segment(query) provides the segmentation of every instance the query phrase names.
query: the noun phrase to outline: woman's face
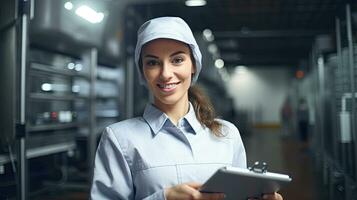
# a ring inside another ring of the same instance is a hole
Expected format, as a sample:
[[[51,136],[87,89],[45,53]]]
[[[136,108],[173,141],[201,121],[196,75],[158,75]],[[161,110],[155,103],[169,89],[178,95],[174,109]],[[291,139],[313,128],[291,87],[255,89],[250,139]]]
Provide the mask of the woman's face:
[[[188,90],[191,84],[191,78],[195,70],[191,59],[189,46],[186,44],[175,40],[167,39],[157,39],[148,43],[143,47],[141,56],[143,73],[146,79],[149,88],[154,96],[155,105],[172,105],[184,101],[188,101]]]

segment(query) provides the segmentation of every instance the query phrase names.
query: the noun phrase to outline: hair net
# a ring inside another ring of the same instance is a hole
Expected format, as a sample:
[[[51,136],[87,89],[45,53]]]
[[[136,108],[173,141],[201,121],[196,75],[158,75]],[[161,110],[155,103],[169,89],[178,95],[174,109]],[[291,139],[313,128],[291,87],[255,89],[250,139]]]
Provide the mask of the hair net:
[[[178,17],[158,17],[150,20],[146,22],[139,28],[137,42],[135,50],[135,63],[139,73],[140,84],[146,85],[146,80],[140,69],[139,61],[141,54],[141,50],[143,45],[153,40],[161,38],[171,39],[179,41],[188,44],[192,51],[195,62],[196,71],[192,79],[192,84],[196,82],[202,67],[202,56],[199,48],[196,41],[190,28],[184,20]]]

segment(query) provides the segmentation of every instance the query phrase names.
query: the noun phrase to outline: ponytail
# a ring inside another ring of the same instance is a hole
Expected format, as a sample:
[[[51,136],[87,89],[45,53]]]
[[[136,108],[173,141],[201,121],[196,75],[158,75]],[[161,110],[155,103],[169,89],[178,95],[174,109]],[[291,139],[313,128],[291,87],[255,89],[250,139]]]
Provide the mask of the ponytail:
[[[203,125],[207,127],[212,131],[215,136],[220,137],[224,136],[221,131],[222,124],[215,120],[216,114],[212,104],[209,99],[204,93],[201,88],[195,85],[194,85],[189,88],[189,89],[188,93],[190,102],[191,102],[194,108],[198,121]]]

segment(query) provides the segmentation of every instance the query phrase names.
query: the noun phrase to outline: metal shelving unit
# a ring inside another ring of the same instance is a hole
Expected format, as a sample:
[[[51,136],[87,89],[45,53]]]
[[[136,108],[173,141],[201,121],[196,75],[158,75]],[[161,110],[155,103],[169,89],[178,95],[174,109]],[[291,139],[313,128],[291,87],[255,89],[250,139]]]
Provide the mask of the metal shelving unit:
[[[80,126],[80,123],[66,123],[62,124],[49,124],[45,125],[29,126],[27,129],[28,132],[45,131],[59,130],[68,129],[76,128]]]
[[[94,111],[95,105],[94,84],[90,73],[96,72],[92,70],[88,70],[88,74],[81,74],[78,72],[65,69],[67,64],[65,60],[79,60],[56,52],[49,52],[46,50],[40,50],[29,47],[29,60],[27,66],[25,104],[27,108],[25,116],[26,126],[26,146],[24,152],[24,156],[25,162],[32,163],[31,159],[45,157],[58,154],[74,155],[78,148],[76,138],[85,127],[87,131],[86,143],[91,144],[96,144],[90,140],[94,132],[95,124],[91,125],[91,119],[95,117]],[[31,53],[35,51],[66,58],[63,63],[63,69],[58,69],[58,66],[51,65],[51,59],[45,64],[39,64]],[[0,166],[5,170],[4,166],[9,164],[18,160],[16,150],[12,158],[10,154],[0,154]],[[26,179],[21,182],[26,191],[23,198],[25,200],[28,192],[28,187],[26,183],[31,183],[33,178],[28,168],[24,170]],[[92,55],[86,51],[83,57],[83,63],[87,63],[89,67],[96,67],[96,63],[90,61]],[[89,161],[94,157],[95,149],[89,153],[85,152]],[[88,84],[84,85],[86,93],[84,95],[82,88],[78,88],[85,80]],[[57,92],[55,87],[49,87],[55,85],[59,86]],[[76,79],[81,79],[83,82],[75,82]],[[37,180],[36,185],[42,181]],[[1,173],[8,173],[6,170]],[[77,88],[72,88],[76,84]],[[89,165],[87,169],[91,169]],[[88,163],[83,164],[88,166]]]
[[[107,102],[124,103],[118,98],[125,98],[122,94],[108,95],[96,95],[96,80],[102,81],[103,77],[97,77],[98,49],[102,50],[104,63],[118,63],[118,55],[108,54],[107,49],[101,47],[105,21],[98,24],[86,24],[81,20],[68,14],[61,1],[47,1],[39,3],[34,6],[35,1],[16,0],[16,1],[5,0],[2,4],[1,11],[6,11],[0,20],[2,48],[9,50],[0,54],[2,67],[1,74],[3,85],[7,85],[4,94],[7,100],[1,107],[5,120],[0,124],[5,133],[0,140],[0,180],[16,179],[17,192],[4,193],[0,189],[0,199],[15,196],[19,199],[27,199],[29,187],[40,183],[41,179],[34,178],[34,174],[27,166],[37,160],[53,162],[56,157],[68,159],[60,164],[64,166],[82,164],[86,167],[79,167],[81,172],[88,170],[87,183],[89,179],[96,150],[97,139],[104,126],[117,121],[121,116],[120,108],[113,106],[96,114],[96,102]],[[115,85],[119,88],[118,84],[125,85],[124,81],[120,83],[113,78],[104,80]],[[83,141],[87,147],[83,152],[77,153],[85,159],[78,159],[76,152],[80,152]],[[53,13],[49,18],[42,15],[45,13]],[[68,155],[76,156],[72,158],[68,158]],[[123,75],[117,79],[126,78]],[[62,20],[67,22],[58,24]],[[80,31],[75,28],[80,26]],[[49,22],[49,26],[43,25]],[[96,37],[88,37],[89,34]],[[80,40],[78,36],[82,36]]]
[[[26,159],[36,158],[37,157],[44,156],[57,153],[74,150],[76,148],[76,144],[73,142],[69,142],[67,143],[60,143],[43,147],[39,147],[28,149],[26,152]],[[10,162],[11,161],[10,156],[6,155],[0,155],[0,165],[4,165]],[[16,161],[16,158],[14,158],[14,161]]]
[[[336,15],[336,52],[326,52],[313,49],[311,58],[315,80],[316,91],[315,95],[316,103],[316,125],[313,137],[313,146],[317,169],[321,176],[321,182],[325,189],[323,198],[331,200],[339,199],[342,200],[350,200],[357,199],[357,147],[356,143],[357,135],[357,91],[357,81],[356,77],[357,73],[357,40],[356,36],[357,26],[357,21],[352,19],[351,13],[357,9],[357,5],[352,5],[348,4],[340,8],[340,12]]]
[[[67,101],[82,100],[87,100],[90,98],[85,96],[67,95],[54,95],[50,94],[34,93],[30,93],[29,96],[31,101],[42,100],[61,100]]]
[[[82,74],[77,73],[72,71],[66,71],[53,68],[51,65],[44,64],[38,63],[32,63],[31,65],[31,69],[38,70],[38,71],[47,72],[53,74],[53,73],[55,74],[67,76],[80,77],[84,78],[88,80],[90,79],[90,76]]]

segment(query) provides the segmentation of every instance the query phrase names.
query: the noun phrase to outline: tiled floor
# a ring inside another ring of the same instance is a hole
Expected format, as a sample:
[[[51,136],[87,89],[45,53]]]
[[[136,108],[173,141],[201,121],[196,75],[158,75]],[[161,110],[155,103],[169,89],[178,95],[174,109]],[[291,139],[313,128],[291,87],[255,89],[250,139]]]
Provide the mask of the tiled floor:
[[[320,199],[320,194],[321,188],[319,188],[318,179],[314,170],[312,159],[308,151],[301,148],[302,144],[293,137],[284,138],[280,137],[280,131],[277,129],[259,129],[254,131],[249,136],[243,137],[243,141],[245,144],[247,153],[248,165],[252,164],[256,161],[262,161],[267,162],[269,166],[268,169],[269,171],[287,174],[292,177],[293,181],[290,183],[280,191],[284,198],[288,200],[315,200]]]

